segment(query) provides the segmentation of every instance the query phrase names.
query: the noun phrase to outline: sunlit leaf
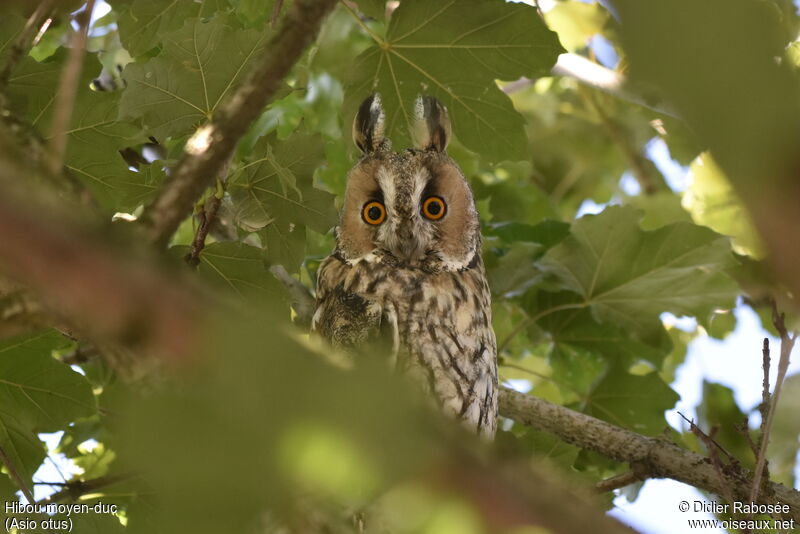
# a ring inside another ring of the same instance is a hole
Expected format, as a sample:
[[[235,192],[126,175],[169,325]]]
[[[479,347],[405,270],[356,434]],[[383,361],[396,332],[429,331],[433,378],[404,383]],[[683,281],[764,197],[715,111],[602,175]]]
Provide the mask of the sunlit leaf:
[[[691,164],[691,183],[683,198],[683,205],[692,215],[695,222],[709,227],[718,232],[732,237],[735,249],[740,253],[747,254],[759,260],[764,254],[764,247],[752,224],[751,218],[725,175],[707,151]]]

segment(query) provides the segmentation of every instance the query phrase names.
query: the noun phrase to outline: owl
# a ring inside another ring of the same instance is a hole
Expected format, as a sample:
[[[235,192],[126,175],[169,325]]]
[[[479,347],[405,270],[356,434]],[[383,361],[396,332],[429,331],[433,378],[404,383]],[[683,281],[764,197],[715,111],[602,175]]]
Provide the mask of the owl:
[[[498,386],[495,337],[491,324],[491,297],[480,253],[481,240],[479,218],[471,190],[458,165],[445,152],[451,132],[447,109],[436,99],[425,95],[417,98],[411,132],[415,147],[393,152],[390,140],[384,137],[385,114],[378,94],[368,97],[359,108],[353,124],[353,140],[363,155],[348,175],[344,201],[336,234],[336,249],[320,264],[312,329],[341,349],[353,349],[379,338],[387,340],[385,353],[396,372],[410,377],[426,391],[442,411],[458,419],[481,436],[492,439],[496,428]]]

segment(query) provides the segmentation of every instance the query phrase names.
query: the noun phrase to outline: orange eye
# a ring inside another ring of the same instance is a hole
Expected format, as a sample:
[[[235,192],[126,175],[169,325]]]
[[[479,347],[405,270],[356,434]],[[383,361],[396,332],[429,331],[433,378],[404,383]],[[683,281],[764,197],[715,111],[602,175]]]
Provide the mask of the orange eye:
[[[431,220],[439,220],[445,215],[447,210],[445,201],[441,197],[435,196],[430,196],[422,203],[422,212],[425,217]]]
[[[371,225],[379,225],[386,219],[386,211],[383,203],[376,201],[371,201],[366,203],[362,209],[362,217],[365,222]]]

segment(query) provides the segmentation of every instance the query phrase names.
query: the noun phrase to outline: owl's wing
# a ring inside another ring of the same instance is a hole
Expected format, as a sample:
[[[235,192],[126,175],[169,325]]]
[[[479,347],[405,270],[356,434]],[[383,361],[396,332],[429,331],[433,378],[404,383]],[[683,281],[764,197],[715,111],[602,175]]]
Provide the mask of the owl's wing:
[[[399,344],[399,336],[397,314],[393,305],[382,303],[364,296],[356,292],[353,282],[358,280],[359,265],[349,265],[333,254],[321,263],[318,273],[316,309],[312,321],[312,329],[331,342],[332,346],[350,351],[367,352],[379,352],[395,360]]]

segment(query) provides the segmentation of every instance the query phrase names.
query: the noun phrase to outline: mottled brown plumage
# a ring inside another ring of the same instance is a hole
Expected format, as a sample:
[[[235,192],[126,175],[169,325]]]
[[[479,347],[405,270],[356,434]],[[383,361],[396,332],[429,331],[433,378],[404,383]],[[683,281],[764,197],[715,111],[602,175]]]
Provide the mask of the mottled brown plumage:
[[[398,371],[412,377],[433,396],[445,413],[451,414],[482,435],[491,438],[495,433],[497,410],[496,340],[491,325],[491,299],[480,254],[480,224],[471,191],[458,166],[445,152],[451,126],[445,108],[432,97],[422,97],[416,102],[417,118],[412,130],[416,148],[393,153],[389,140],[383,137],[384,113],[376,94],[363,103],[354,122],[354,140],[364,154],[349,175],[334,252],[320,265],[313,328],[337,347],[350,348],[364,345],[374,338],[389,337],[386,351]]]

